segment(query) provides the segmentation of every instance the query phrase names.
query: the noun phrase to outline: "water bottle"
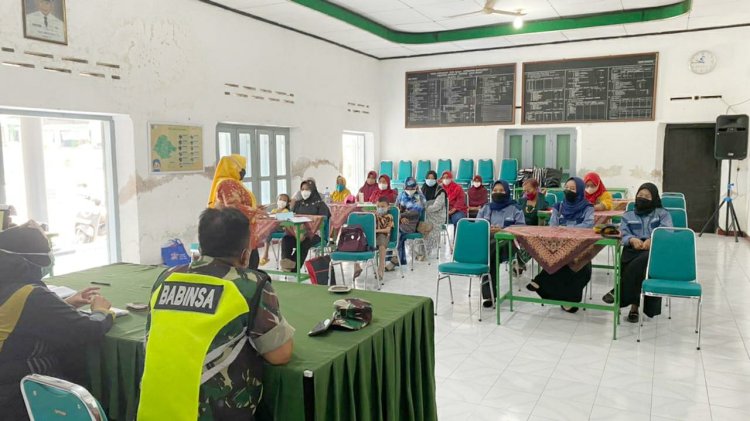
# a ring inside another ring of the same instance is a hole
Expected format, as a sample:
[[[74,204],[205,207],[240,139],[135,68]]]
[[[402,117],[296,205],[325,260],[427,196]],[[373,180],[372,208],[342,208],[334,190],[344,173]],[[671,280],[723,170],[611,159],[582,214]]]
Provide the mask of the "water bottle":
[[[326,187],[324,195],[324,201],[326,204],[330,204],[331,202],[331,197],[330,192],[328,187]]]

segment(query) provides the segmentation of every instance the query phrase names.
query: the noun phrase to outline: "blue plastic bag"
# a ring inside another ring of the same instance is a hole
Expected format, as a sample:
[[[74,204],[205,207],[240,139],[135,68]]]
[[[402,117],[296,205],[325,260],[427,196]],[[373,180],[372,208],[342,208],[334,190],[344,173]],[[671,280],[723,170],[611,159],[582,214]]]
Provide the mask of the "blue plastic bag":
[[[169,243],[161,248],[161,253],[163,262],[166,266],[173,267],[189,264],[191,260],[190,256],[187,252],[183,243],[178,239],[171,239]]]

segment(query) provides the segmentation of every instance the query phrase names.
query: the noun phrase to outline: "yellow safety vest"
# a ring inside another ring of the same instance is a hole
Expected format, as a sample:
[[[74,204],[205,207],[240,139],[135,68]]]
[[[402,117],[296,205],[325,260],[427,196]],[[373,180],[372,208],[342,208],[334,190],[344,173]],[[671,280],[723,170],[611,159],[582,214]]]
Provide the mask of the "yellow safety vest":
[[[237,317],[251,312],[247,301],[233,282],[215,277],[195,274],[172,273],[151,296],[151,325],[146,347],[145,366],[142,379],[138,417],[138,421],[195,421],[198,416],[200,386],[231,363],[237,356],[247,340],[247,331],[208,353],[209,347],[220,330]],[[206,367],[209,363],[213,364],[210,370]]]

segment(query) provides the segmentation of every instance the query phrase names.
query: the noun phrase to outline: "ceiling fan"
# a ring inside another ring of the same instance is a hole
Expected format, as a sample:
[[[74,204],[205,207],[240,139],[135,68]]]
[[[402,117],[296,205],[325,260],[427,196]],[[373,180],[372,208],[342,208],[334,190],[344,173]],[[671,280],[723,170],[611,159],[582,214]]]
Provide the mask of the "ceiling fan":
[[[449,16],[446,18],[453,18],[465,16],[484,14],[496,14],[515,17],[514,22],[514,26],[518,27],[522,26],[523,22],[523,17],[527,13],[522,9],[518,9],[515,11],[509,11],[505,10],[495,9],[494,6],[498,0],[486,0],[483,8],[477,11],[465,13]]]

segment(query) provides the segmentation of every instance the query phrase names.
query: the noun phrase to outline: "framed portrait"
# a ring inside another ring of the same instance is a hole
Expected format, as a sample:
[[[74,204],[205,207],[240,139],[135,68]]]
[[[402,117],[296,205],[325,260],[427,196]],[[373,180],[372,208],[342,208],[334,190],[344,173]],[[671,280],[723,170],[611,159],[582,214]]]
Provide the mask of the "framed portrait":
[[[66,0],[21,0],[23,5],[24,37],[37,40],[67,45]]]

